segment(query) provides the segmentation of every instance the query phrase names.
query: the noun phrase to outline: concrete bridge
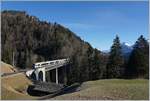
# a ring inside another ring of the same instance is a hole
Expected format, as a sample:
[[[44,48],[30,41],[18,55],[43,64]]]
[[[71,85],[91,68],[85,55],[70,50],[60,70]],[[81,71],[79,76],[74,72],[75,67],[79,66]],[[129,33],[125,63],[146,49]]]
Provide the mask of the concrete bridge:
[[[69,62],[69,59],[58,59],[60,60],[56,60],[50,61],[40,62],[33,64],[33,69],[32,70],[28,70],[26,73],[27,76],[36,79],[34,80],[38,80],[41,81],[46,82],[46,72],[49,71],[55,70],[55,80],[57,85],[59,83],[58,76],[59,76],[58,72],[58,68],[66,66]]]

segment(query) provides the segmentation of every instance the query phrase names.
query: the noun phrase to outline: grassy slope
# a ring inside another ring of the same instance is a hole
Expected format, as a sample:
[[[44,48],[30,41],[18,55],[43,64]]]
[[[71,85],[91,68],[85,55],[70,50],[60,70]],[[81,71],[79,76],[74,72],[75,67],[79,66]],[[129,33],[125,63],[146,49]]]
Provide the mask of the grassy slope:
[[[9,100],[14,99],[33,99],[36,97],[33,97],[27,94],[26,90],[28,86],[29,85],[33,83],[24,75],[26,74],[20,73],[19,74],[7,77],[1,77],[1,99],[5,100],[5,99]],[[12,70],[12,66],[1,62],[1,68],[3,71],[1,72],[6,73],[15,72]]]
[[[2,96],[1,94],[2,99],[9,99],[7,100],[12,99],[31,99],[35,98],[27,94],[26,90],[27,90],[28,85],[32,84],[26,77],[23,73],[19,73],[21,74],[18,74],[14,76],[10,77],[11,76],[7,77],[2,77],[1,81],[2,85]]]
[[[120,99],[130,100],[134,99],[134,100],[138,99],[143,100],[147,100],[149,95],[148,90],[149,92],[148,86],[149,88],[148,83],[149,82],[148,80],[138,79],[131,80],[115,79],[111,79],[109,80],[105,80],[89,81],[82,84],[81,87],[82,90],[78,92],[67,94],[66,94],[52,98],[53,99],[64,99],[62,100],[68,99],[68,100],[72,99],[77,100],[84,99],[93,100],[98,99],[100,100],[109,99],[122,100]]]
[[[12,73],[17,71],[18,70],[12,67],[12,66],[1,61],[1,73]]]

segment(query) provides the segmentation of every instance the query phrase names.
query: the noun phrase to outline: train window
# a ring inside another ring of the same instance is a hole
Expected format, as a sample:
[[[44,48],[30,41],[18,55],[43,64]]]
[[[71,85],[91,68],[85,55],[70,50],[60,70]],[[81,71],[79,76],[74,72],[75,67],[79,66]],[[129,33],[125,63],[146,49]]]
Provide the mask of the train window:
[[[50,62],[50,64],[54,64],[54,62]]]
[[[45,63],[40,65],[44,66],[42,65],[48,65],[48,63]]]

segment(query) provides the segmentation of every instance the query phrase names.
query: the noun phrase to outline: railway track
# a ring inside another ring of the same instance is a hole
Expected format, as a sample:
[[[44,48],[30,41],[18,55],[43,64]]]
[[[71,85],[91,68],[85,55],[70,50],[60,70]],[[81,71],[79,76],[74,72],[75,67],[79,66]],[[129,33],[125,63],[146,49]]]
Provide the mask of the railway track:
[[[22,73],[24,72],[15,72],[13,73],[5,73],[0,76],[3,77],[7,77],[14,76],[18,74]]]
[[[29,70],[32,70],[30,69],[21,69],[15,72],[9,73],[1,73],[1,77],[4,77],[13,76],[17,74],[24,73]]]

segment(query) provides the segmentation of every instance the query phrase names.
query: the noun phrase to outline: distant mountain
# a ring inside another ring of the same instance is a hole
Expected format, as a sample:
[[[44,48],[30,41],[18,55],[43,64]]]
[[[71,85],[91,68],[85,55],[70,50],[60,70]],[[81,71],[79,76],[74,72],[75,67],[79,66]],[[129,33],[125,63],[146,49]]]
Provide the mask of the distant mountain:
[[[133,45],[131,45],[125,42],[124,41],[121,45],[122,49],[123,56],[124,56],[126,62],[128,60],[131,53],[133,49]]]
[[[104,50],[101,52],[105,53],[109,53],[111,51],[109,50]]]
[[[128,58],[133,49],[133,45],[128,44],[127,42],[123,42],[121,45],[122,50],[121,48],[121,50],[123,54],[123,56],[126,58],[124,59],[128,59]],[[109,53],[111,51],[109,50],[103,50],[104,53]]]
[[[124,41],[121,45],[122,49],[122,53],[124,54],[129,53],[131,53],[132,49],[133,51],[133,46],[125,42]]]

